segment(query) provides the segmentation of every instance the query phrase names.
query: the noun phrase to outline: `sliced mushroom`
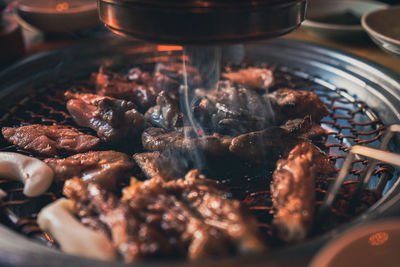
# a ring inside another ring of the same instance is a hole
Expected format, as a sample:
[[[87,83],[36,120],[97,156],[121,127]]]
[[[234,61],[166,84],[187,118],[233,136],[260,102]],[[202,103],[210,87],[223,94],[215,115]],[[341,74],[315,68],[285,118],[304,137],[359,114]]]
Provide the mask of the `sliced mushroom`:
[[[19,181],[24,183],[24,191],[23,191],[26,196],[32,197],[37,196],[43,193],[48,189],[52,182],[53,178],[53,173],[52,169],[45,164],[45,163],[38,159],[20,154],[16,153],[8,152],[0,152],[0,177],[2,178]]]
[[[52,237],[57,241],[64,252],[80,256],[93,258],[103,260],[112,260],[116,258],[116,252],[110,241],[104,232],[96,231],[82,225],[74,216],[72,212],[71,201],[64,198],[57,200],[43,208],[38,215],[37,221],[41,229],[51,234]]]

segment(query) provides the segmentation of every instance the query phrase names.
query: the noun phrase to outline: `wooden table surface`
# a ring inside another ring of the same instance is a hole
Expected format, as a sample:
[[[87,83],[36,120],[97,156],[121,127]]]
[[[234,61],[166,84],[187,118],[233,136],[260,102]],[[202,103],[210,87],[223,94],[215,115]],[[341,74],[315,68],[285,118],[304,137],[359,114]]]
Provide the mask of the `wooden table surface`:
[[[395,71],[400,74],[400,59],[388,54],[384,52],[376,45],[371,41],[367,40],[366,42],[360,44],[348,43],[343,43],[322,38],[308,32],[303,28],[301,28],[284,37],[313,43],[317,44],[338,50],[349,53],[352,53],[361,57],[364,57],[375,62]]]

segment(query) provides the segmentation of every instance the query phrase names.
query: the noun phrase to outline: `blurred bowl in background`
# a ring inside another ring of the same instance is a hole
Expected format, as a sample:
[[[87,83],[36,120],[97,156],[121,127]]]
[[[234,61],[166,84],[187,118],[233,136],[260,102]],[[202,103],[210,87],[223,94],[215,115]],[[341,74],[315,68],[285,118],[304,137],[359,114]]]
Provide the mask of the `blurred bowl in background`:
[[[42,31],[50,33],[61,33],[74,32],[93,28],[100,25],[97,9],[97,0],[70,0],[66,1],[58,0],[19,0],[16,7],[18,15],[28,24]]]
[[[320,266],[339,267],[370,266],[399,266],[400,260],[400,255],[398,251],[400,244],[400,218],[388,218],[383,220],[356,226],[350,229],[341,235],[333,239],[319,251],[310,264],[309,267],[322,267]]]
[[[382,10],[375,11],[364,15],[362,18],[362,26],[371,38],[382,50],[398,57],[400,57],[400,6],[394,6],[389,8]]]
[[[372,1],[317,1],[310,1],[306,18],[302,25],[307,31],[324,38],[352,42],[358,42],[367,40],[367,36],[364,31],[361,25],[361,18],[364,14],[387,7],[387,5],[383,3]]]

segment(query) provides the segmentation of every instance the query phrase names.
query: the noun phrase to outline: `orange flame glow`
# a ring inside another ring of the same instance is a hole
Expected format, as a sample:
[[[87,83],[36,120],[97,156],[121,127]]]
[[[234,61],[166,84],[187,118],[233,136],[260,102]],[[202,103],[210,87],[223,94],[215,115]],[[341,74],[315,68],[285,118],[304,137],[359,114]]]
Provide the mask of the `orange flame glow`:
[[[182,51],[183,49],[183,47],[182,46],[166,45],[158,45],[157,48],[158,51]]]
[[[65,11],[69,9],[69,4],[67,2],[63,2],[56,5],[56,11],[60,12]]]
[[[378,232],[373,234],[369,237],[368,242],[371,246],[379,246],[387,242],[389,238],[389,234],[386,232]]]

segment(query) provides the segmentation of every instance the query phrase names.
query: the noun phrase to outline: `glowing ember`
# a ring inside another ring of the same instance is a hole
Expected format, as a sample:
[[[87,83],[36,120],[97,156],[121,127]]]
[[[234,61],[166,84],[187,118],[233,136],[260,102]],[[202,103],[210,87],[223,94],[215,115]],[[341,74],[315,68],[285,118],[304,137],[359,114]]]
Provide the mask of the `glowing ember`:
[[[183,47],[182,46],[166,45],[158,45],[157,47],[157,51],[182,51],[183,49]]]
[[[69,4],[67,2],[63,2],[61,3],[60,3],[56,5],[56,10],[60,12],[65,11],[69,9]]]
[[[389,238],[389,236],[387,232],[378,232],[374,234],[373,234],[369,237],[368,242],[371,246],[379,246],[387,242]]]

